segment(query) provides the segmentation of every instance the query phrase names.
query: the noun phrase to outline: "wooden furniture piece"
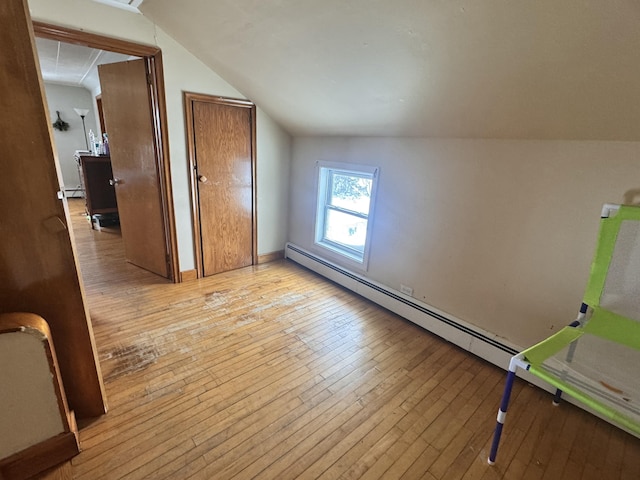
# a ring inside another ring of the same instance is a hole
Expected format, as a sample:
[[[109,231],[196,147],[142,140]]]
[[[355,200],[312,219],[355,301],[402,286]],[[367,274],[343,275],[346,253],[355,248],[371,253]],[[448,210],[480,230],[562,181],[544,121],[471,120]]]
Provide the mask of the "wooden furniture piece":
[[[17,479],[29,478],[77,455],[80,451],[74,413],[69,411],[48,324],[42,317],[29,313],[0,314],[0,432],[0,478]]]
[[[80,155],[80,161],[84,183],[86,205],[87,211],[91,219],[92,229],[96,223],[100,228],[100,221],[107,218],[111,220],[117,219],[117,215],[118,211],[115,188],[110,156],[106,155],[95,156],[91,155]]]

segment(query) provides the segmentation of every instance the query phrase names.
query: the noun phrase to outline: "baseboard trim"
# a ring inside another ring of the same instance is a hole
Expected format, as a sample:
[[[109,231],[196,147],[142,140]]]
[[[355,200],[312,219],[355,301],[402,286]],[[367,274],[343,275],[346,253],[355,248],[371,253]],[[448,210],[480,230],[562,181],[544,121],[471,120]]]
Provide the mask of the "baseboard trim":
[[[183,282],[197,279],[198,277],[197,272],[194,268],[190,270],[182,271],[180,273],[180,282]]]
[[[284,258],[284,250],[280,250],[273,252],[269,253],[260,255],[258,255],[257,263],[260,264],[268,263],[274,261],[279,260]]]

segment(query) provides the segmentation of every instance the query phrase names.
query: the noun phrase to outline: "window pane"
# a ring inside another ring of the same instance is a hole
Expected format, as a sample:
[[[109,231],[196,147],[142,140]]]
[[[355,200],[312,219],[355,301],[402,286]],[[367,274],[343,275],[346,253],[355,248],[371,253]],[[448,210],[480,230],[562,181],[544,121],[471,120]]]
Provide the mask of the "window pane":
[[[372,188],[372,178],[362,177],[362,176],[333,173],[331,177],[331,183],[328,201],[330,204],[336,206],[367,215],[369,212],[371,188]]]
[[[334,242],[347,246],[363,254],[365,244],[367,229],[367,220],[339,211],[327,209],[325,228],[325,239]]]

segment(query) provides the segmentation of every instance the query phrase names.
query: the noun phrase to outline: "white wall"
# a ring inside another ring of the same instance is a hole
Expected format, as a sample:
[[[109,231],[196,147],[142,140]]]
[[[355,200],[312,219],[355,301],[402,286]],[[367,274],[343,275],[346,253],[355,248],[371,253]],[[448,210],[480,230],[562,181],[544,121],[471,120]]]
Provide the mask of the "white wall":
[[[74,108],[90,109],[85,119],[87,135],[91,129],[97,133],[95,117],[94,100],[86,88],[46,83],[45,88],[51,123],[57,120],[56,111],[59,111],[62,119],[69,124],[69,128],[66,132],[53,129],[55,146],[61,168],[64,186],[67,190],[76,188],[80,182],[76,163],[74,159],[75,150],[81,150],[86,148],[81,118],[75,113]]]
[[[226,82],[143,15],[131,13],[93,2],[82,0],[29,0],[32,19],[145,44],[158,46],[162,51],[166,93],[172,184],[173,188],[180,267],[181,271],[192,270],[195,266],[189,195],[188,170],[182,92],[187,91],[206,94],[243,98],[242,94]],[[288,178],[290,161],[289,138],[287,133],[267,116],[258,106],[257,139],[257,182],[258,198],[258,253],[261,254],[283,249],[287,231],[282,228],[286,224],[288,215],[286,204],[280,200],[288,197],[288,182],[281,180]],[[273,180],[273,172],[281,172],[282,178],[274,184],[268,183]]]
[[[522,141],[404,138],[295,138],[293,142],[290,207],[290,241],[310,250],[321,252],[313,243],[316,180],[315,163],[319,160],[361,163],[380,167],[378,193],[367,277],[399,290],[400,283],[413,287],[414,297],[521,346],[536,342],[574,319],[585,287],[598,229],[601,204],[607,202],[637,201],[640,190],[640,143],[610,142]]]
[[[275,233],[270,236],[258,236],[258,251],[262,253],[274,252],[282,249],[287,239],[288,227],[289,191],[291,146],[292,138],[259,108],[257,114],[257,124],[259,128],[257,134],[257,155],[264,161],[259,161],[257,167],[257,176],[259,181],[257,188],[258,210],[258,231],[271,230]]]

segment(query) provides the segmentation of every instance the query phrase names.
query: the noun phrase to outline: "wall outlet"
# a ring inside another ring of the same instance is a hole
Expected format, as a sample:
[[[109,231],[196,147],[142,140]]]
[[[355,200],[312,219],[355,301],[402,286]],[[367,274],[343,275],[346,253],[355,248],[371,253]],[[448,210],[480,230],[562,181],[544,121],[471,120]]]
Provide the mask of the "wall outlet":
[[[411,296],[413,295],[413,290],[411,287],[401,284],[400,287],[400,291],[405,294]]]

